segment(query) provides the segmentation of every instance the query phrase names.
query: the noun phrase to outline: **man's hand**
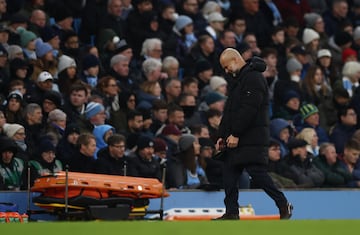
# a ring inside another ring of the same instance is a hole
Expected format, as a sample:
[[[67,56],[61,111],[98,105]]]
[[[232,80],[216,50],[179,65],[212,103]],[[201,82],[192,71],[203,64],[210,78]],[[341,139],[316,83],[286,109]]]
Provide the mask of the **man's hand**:
[[[222,151],[225,147],[224,142],[222,138],[219,138],[216,143],[215,146],[216,151]]]
[[[232,136],[234,135],[230,135],[226,140],[226,144],[228,148],[233,148],[237,147],[239,140],[239,138],[237,137]]]

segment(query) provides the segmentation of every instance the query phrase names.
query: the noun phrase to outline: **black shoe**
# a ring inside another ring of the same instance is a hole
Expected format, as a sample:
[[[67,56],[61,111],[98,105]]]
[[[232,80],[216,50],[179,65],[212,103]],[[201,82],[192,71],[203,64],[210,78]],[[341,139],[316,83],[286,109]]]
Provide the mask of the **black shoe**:
[[[288,202],[289,203],[285,204],[287,205],[280,208],[279,209],[280,215],[280,219],[284,220],[289,219],[291,218],[293,209],[293,205],[292,204]]]
[[[224,214],[220,217],[212,219],[213,220],[239,220],[239,215],[237,214],[225,214],[227,213]]]

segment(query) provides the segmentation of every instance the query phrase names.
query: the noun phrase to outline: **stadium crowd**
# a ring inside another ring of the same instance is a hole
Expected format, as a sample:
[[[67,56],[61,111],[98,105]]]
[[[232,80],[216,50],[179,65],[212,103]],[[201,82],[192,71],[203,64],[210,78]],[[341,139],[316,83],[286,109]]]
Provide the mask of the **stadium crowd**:
[[[0,155],[0,190],[19,190],[27,188],[27,168],[31,168],[30,183],[39,176],[67,169],[79,172],[146,177],[162,179],[163,169],[166,168],[166,187],[172,189],[187,189],[202,188],[208,190],[222,188],[222,162],[214,159],[217,132],[226,100],[227,90],[232,88],[232,83],[219,64],[219,54],[227,47],[236,48],[246,60],[252,60],[256,63],[266,63],[266,69],[263,73],[270,91],[270,120],[269,173],[280,188],[345,187],[360,187],[360,85],[360,0],[354,0],[91,0],[76,1],[70,0],[0,0]],[[241,177],[239,188],[255,188],[245,171]]]

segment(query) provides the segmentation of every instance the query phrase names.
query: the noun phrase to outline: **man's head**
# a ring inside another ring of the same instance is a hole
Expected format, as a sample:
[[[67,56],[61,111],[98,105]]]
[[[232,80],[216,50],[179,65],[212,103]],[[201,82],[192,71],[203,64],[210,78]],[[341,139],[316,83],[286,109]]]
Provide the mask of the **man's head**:
[[[355,108],[353,108],[349,106],[346,106],[342,108],[338,111],[338,119],[340,122],[342,124],[346,126],[355,126],[357,123],[357,115],[354,109]]]
[[[153,139],[147,136],[140,136],[137,141],[136,145],[137,147],[137,151],[140,157],[147,160],[151,160],[153,156],[154,152],[154,143]]]
[[[227,48],[221,53],[220,58],[220,63],[226,73],[231,74],[234,76],[236,75],[236,74],[245,64],[246,63],[240,54],[236,49],[231,48]]]
[[[322,144],[321,143],[319,151],[320,155],[324,156],[328,165],[332,165],[336,163],[337,159],[337,155],[335,145],[332,143],[328,143],[326,142]]]
[[[357,139],[351,138],[346,143],[344,147],[344,161],[347,163],[352,165],[356,164],[359,158],[360,152],[360,143]]]
[[[292,156],[299,156],[302,161],[306,159],[307,155],[307,152],[306,147],[307,143],[306,141],[301,139],[293,138],[294,139],[289,140],[288,145],[289,151],[290,151]]]
[[[41,106],[35,103],[29,103],[25,108],[24,112],[26,120],[26,121],[29,125],[33,125],[40,124],[42,123],[42,119],[43,115],[42,114],[42,110]]]
[[[89,133],[84,133],[79,136],[77,141],[77,145],[79,148],[80,153],[88,157],[93,157],[96,150],[96,140],[95,136]]]
[[[315,127],[319,125],[319,111],[317,107],[313,104],[305,104],[301,106],[300,111],[301,117],[303,120],[305,122],[310,125],[310,126]]]
[[[140,111],[136,110],[132,110],[134,111],[130,111],[127,116],[128,123],[128,127],[131,132],[137,132],[142,130],[143,126],[143,115]]]
[[[120,134],[114,134],[108,138],[107,141],[110,156],[116,159],[121,158],[124,156],[126,147],[126,140],[124,136]]]

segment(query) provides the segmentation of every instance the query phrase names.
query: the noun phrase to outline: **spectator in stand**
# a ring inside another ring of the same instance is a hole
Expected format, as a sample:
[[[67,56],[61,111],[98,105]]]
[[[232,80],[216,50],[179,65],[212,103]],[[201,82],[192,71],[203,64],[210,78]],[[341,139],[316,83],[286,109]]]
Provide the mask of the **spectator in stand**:
[[[3,115],[6,117],[7,123],[24,123],[23,112],[25,105],[23,99],[23,95],[17,90],[15,90],[10,92],[8,96],[7,95],[6,103],[3,107]]]
[[[40,105],[42,105],[46,93],[53,90],[54,86],[54,79],[52,75],[52,74],[47,71],[42,71],[38,76],[36,81],[33,84],[31,88],[27,90],[27,102],[30,103],[36,103]]]
[[[295,121],[296,130],[299,132],[304,128],[308,127],[310,128],[314,128],[319,138],[319,144],[330,141],[329,140],[329,138],[326,132],[319,124],[319,111],[317,107],[313,104],[303,104],[300,108],[300,116],[301,120],[299,120]]]
[[[54,77],[57,73],[57,62],[53,54],[53,50],[52,46],[48,43],[44,43],[41,38],[37,38],[35,44],[36,57],[37,59],[32,61],[33,66],[34,70],[30,79],[35,82],[41,73],[41,72],[46,71],[52,75]]]
[[[325,24],[322,16],[320,14],[322,13],[311,12],[309,13],[307,13],[304,15],[305,27],[308,28],[312,29],[319,34],[319,48],[324,48],[326,45],[327,47],[328,39],[329,39],[327,34],[325,31]]]
[[[227,82],[224,78],[225,77],[216,76],[212,76],[209,83],[209,86],[212,91],[220,93],[221,95],[226,96],[227,94],[227,87],[228,83]]]
[[[47,22],[47,17],[45,11],[44,11],[40,9],[36,9],[31,12],[31,14],[29,20],[28,30],[29,30],[33,32],[37,35],[39,36],[40,34],[40,29],[44,28],[46,26]]]
[[[268,45],[270,41],[270,37],[273,26],[273,22],[268,21],[265,16],[263,12],[260,9],[259,1],[247,0],[243,0],[242,3],[242,8],[243,6],[242,13],[242,15],[243,13],[246,24],[246,28],[247,32],[251,32],[255,34],[258,41],[258,45],[261,47],[267,46]]]
[[[342,187],[346,186],[347,182],[351,180],[351,174],[344,169],[341,165],[336,153],[335,146],[331,143],[323,143],[320,147],[319,156],[314,159],[314,165],[324,173],[325,179],[323,187]]]
[[[206,175],[210,184],[213,184],[220,188],[223,188],[223,162],[215,160],[213,158],[215,150],[215,146],[212,140],[209,138],[200,137],[198,139],[200,146],[200,152],[198,158],[198,163],[205,172]]]
[[[19,27],[17,30],[17,32],[20,36],[20,46],[22,47],[24,54],[25,58],[29,60],[36,60],[37,58],[35,48],[35,43],[36,35],[32,32],[25,29],[26,28]]]
[[[219,135],[218,131],[222,116],[222,112],[212,109],[208,109],[210,110],[206,111],[205,116],[206,119],[204,123],[208,128],[210,137],[213,142],[217,141]]]
[[[59,58],[57,74],[57,83],[59,87],[59,91],[68,97],[70,89],[73,84],[78,83],[81,81],[78,77],[77,74],[77,65],[74,59],[66,55],[63,55],[59,57]]]
[[[164,50],[166,55],[170,55],[176,57],[179,61],[182,68],[185,63],[185,59],[189,54],[192,47],[197,42],[197,38],[194,33],[194,29],[193,22],[191,18],[185,15],[181,15],[176,19],[175,24],[169,37],[165,42],[164,46]]]
[[[288,78],[286,79],[280,79],[275,83],[274,90],[274,114],[277,110],[277,107],[279,107],[279,105],[283,104],[286,92],[290,90],[293,91],[297,92],[301,100],[301,95],[300,82],[301,78],[300,77],[302,68],[302,64],[295,58],[289,58],[286,64],[286,69],[288,73]]]
[[[100,70],[100,62],[98,58],[94,55],[92,54],[88,54],[83,58],[82,63],[82,65],[81,80],[85,83],[91,86],[91,87],[93,90],[96,86],[98,82]]]
[[[40,177],[43,176],[52,175],[59,172],[63,170],[63,168],[62,164],[60,160],[56,159],[55,151],[55,147],[52,142],[46,139],[44,139],[39,143],[39,147],[37,155],[34,159],[34,160],[29,161],[30,173],[30,184],[33,185],[35,180]]]
[[[15,80],[19,81],[19,80],[23,82],[24,84],[24,88],[30,88],[32,84],[32,81],[30,81],[31,72],[32,68],[30,68],[29,63],[23,58],[24,59],[18,58],[14,58],[14,59],[10,61],[9,65],[11,80],[9,83],[9,88],[14,86],[13,85],[12,82]],[[24,96],[26,92],[22,92],[23,94]]]
[[[177,78],[181,80],[182,79],[181,75],[182,76],[179,71],[180,68],[178,67],[180,66],[179,63],[178,59],[172,56],[168,56],[164,58],[162,66],[162,71],[166,73],[168,78]]]
[[[26,131],[27,131],[25,141],[30,158],[35,154],[36,148],[39,142],[41,133],[42,133],[44,126],[43,128],[42,121],[42,110],[41,106],[35,103],[30,103],[25,107],[24,112],[25,121],[23,125]]]
[[[149,22],[146,22],[145,19],[144,14],[153,10],[153,1],[151,0],[136,0],[131,2],[134,8],[129,14],[127,20],[128,33],[127,38],[130,43],[131,41],[131,46],[134,51],[135,57],[139,59],[142,44],[150,35],[147,29],[146,28]]]
[[[359,188],[360,186],[360,164],[359,160],[360,150],[360,142],[356,139],[349,139],[346,143],[344,147],[344,152],[341,156],[339,154],[340,164],[347,173],[351,175],[351,179],[347,182],[347,186],[350,187]]]
[[[194,96],[189,94],[184,94],[184,93],[180,95],[177,100],[177,104],[183,109],[184,113],[185,122],[185,126],[190,126],[195,123],[201,123],[201,118],[200,114],[197,110],[196,100]]]
[[[186,126],[185,125],[185,117],[184,110],[179,106],[175,104],[168,106],[168,124],[173,124],[183,133],[190,133],[190,129]]]
[[[293,90],[289,90],[285,92],[283,99],[283,101],[281,105],[276,107],[272,116],[272,118],[281,118],[285,120],[289,123],[292,124],[296,118],[299,114],[299,112],[301,101],[300,94]]]
[[[161,133],[157,136],[162,139],[166,142],[166,143],[168,147],[166,154],[166,158],[168,159],[171,157],[176,155],[179,151],[178,146],[178,142],[181,135],[182,135],[180,130],[173,124],[167,124],[162,128]]]
[[[66,126],[66,115],[62,110],[58,109],[55,109],[50,112],[49,113],[47,123],[45,130],[46,136],[49,136],[54,146],[58,146],[57,145],[62,137],[63,137]]]
[[[69,90],[69,96],[65,99],[66,101],[64,106],[64,110],[67,115],[67,119],[69,123],[79,123],[84,119],[85,115],[84,116],[86,105],[86,103],[88,99],[88,91],[85,85],[81,83],[79,83],[71,86]]]
[[[26,163],[28,162],[30,158],[28,153],[27,152],[27,146],[25,143],[26,132],[24,127],[22,125],[5,123],[2,128],[5,135],[11,139],[16,143],[17,151],[16,156],[21,159]]]
[[[191,131],[191,135],[192,133],[195,137],[200,138],[210,138],[209,130],[207,126],[203,124],[195,124],[190,127]]]
[[[108,146],[107,143],[108,139],[117,132],[116,131],[111,125],[105,124],[101,124],[103,125],[98,125],[94,127],[93,132],[92,134],[95,136],[96,140],[96,150],[94,154],[94,158],[97,159],[98,159],[98,153],[102,148],[106,148]]]
[[[350,62],[346,62],[344,66],[343,65],[342,74],[343,76],[341,80],[337,80],[334,85],[334,88],[340,87],[344,88],[348,91],[350,98],[354,95],[356,88],[359,87],[360,71],[360,62],[354,61],[348,61]]]
[[[47,121],[50,112],[56,109],[62,109],[62,98],[61,93],[51,90],[45,92],[41,105],[43,110],[43,123],[47,123],[48,119]]]
[[[225,20],[226,21],[228,20],[221,14],[221,12],[211,12],[207,17],[208,26],[202,31],[199,32],[199,35],[206,34],[210,35],[214,40],[214,41],[218,42],[220,34],[224,31]]]
[[[281,175],[284,170],[286,166],[283,161],[281,157],[281,153],[280,144],[277,140],[273,139],[270,139],[268,153],[269,161],[268,166],[268,170],[269,174],[274,182],[275,185],[279,188],[295,188],[297,187],[293,180],[285,177]]]
[[[282,174],[284,177],[292,179],[298,187],[305,187],[309,188],[322,186],[325,179],[324,174],[313,164],[313,160],[314,156],[308,153],[306,149],[307,142],[303,140],[294,138],[288,142],[289,153],[284,159],[286,166]]]
[[[202,30],[208,25],[206,19],[205,19],[200,11],[200,9],[199,4],[197,0],[184,0],[180,1],[180,4],[178,12],[181,15],[185,15],[191,18],[194,23],[194,28],[196,33]]]
[[[19,45],[10,45],[8,49],[7,48],[8,54],[8,58],[9,62],[10,62],[16,58],[18,58],[24,60],[25,58],[23,50]],[[0,36],[2,32],[1,31],[1,25],[0,28]]]
[[[168,104],[173,103],[177,102],[176,101],[179,97],[181,93],[181,81],[178,79],[176,78],[173,78],[165,80],[164,89],[164,97]]]
[[[96,150],[96,140],[94,136],[92,134],[88,133],[83,133],[78,137],[77,144],[77,151],[69,160],[69,170],[71,171],[87,173],[95,173],[96,171],[96,162],[94,158],[94,154]]]
[[[3,134],[4,130],[3,131],[4,124],[8,123],[7,122],[6,118],[3,112],[3,111],[0,110],[0,135]]]
[[[308,60],[310,64],[313,64],[316,60],[317,56],[317,52],[320,48],[319,39],[320,41],[320,35],[314,30],[310,28],[305,28],[303,31],[302,41],[303,41],[306,50],[309,58]]]
[[[99,24],[99,29],[101,29],[108,28],[113,30],[116,34],[118,36],[121,38],[125,38],[127,34],[127,27],[126,22],[122,17],[122,7],[123,5],[122,0],[111,0],[107,2],[107,4],[106,13],[101,16]]]
[[[200,145],[197,138],[190,134],[185,134],[180,137],[179,142],[179,148],[180,152],[175,156],[168,159],[167,172],[167,188],[188,189],[194,189],[199,187],[204,184],[208,184],[208,180],[205,172],[203,168],[198,164],[196,159],[200,152]]]
[[[81,64],[80,52],[80,48],[79,37],[74,30],[67,30],[66,31],[65,30],[61,39],[61,50],[63,53],[64,54],[74,58],[77,64]]]
[[[332,61],[335,65],[336,66],[341,66],[342,64],[342,54],[343,50],[344,50],[351,47],[353,39],[351,35],[347,32],[343,31],[338,31],[334,36],[329,39],[328,46],[332,56]]]
[[[54,29],[50,26],[44,26],[46,27],[41,28],[39,32],[40,32],[40,36],[43,41],[50,44],[51,45],[53,49],[53,53],[55,57],[57,57],[59,56],[60,44],[60,40],[59,35],[57,35]]]
[[[338,119],[337,114],[339,110],[346,106],[350,103],[350,98],[348,93],[345,89],[340,87],[341,88],[335,88],[332,93],[332,97],[319,104],[320,121],[320,125],[325,129],[327,133],[329,133],[331,129],[338,121]]]
[[[345,0],[336,0],[332,1],[331,5],[323,14],[323,16],[325,24],[325,30],[328,36],[333,36],[337,32],[339,31],[342,24],[347,20],[349,20],[348,15],[349,6],[347,1]]]
[[[7,137],[0,137],[0,174],[2,178],[5,190],[13,190],[17,191],[26,189],[27,185],[26,182],[26,166],[23,160],[17,157],[17,148],[15,142],[11,139]]]
[[[318,51],[316,65],[317,65],[321,68],[324,79],[323,79],[327,86],[329,86],[333,88],[334,83],[339,79],[341,78],[341,73],[339,67],[333,63],[332,59],[332,55],[329,49],[322,49]]]
[[[163,5],[160,10],[159,19],[159,26],[162,31],[168,35],[172,34],[171,33],[176,20],[179,16],[178,13],[176,13],[175,5],[174,4],[169,2],[164,4]]]
[[[258,45],[257,40],[257,38],[255,34],[251,32],[247,32],[244,36],[243,42],[247,43],[249,46],[253,56],[259,56],[261,54],[261,50]]]
[[[305,128],[301,130],[296,136],[297,139],[305,140],[307,143],[306,147],[307,151],[315,157],[316,157],[320,154],[319,153],[318,136],[313,128]]]
[[[126,140],[124,136],[119,134],[114,134],[107,139],[107,146],[99,150],[98,155],[96,162],[96,172],[100,174],[119,175],[125,176],[128,175],[127,169],[129,168],[128,163],[129,163],[128,158],[125,154],[126,144]]]
[[[336,153],[340,154],[344,152],[344,147],[346,142],[352,137],[356,130],[357,120],[357,115],[354,109],[350,106],[347,106],[340,109],[339,110],[337,114],[338,116],[338,122],[333,128],[330,133],[330,139],[331,143],[333,143],[336,149]]]
[[[246,31],[246,24],[245,20],[241,15],[237,14],[232,14],[229,18],[229,22],[227,26],[228,28],[229,29],[235,33],[236,47],[243,41],[243,37]]]
[[[270,136],[279,143],[281,156],[282,158],[289,153],[289,149],[288,149],[287,145],[289,141],[293,135],[293,130],[290,124],[284,119],[278,118],[276,118],[270,121]]]
[[[323,76],[321,68],[318,66],[311,66],[306,74],[304,79],[301,84],[301,88],[303,96],[303,100],[308,103],[312,103],[316,105],[317,106],[325,102],[325,100],[333,98],[332,97],[332,90],[330,86],[324,81],[324,76]]]
[[[158,179],[160,182],[162,178],[161,176],[162,174],[159,161],[153,157],[154,153],[154,143],[152,138],[145,136],[140,136],[136,143],[136,151],[134,156],[129,157],[129,175],[131,176],[149,178],[153,178]]]
[[[355,61],[359,60],[357,58],[357,51],[351,48],[347,48],[342,51],[342,60],[343,64],[344,64],[349,61]]]
[[[195,97],[196,97],[197,103],[198,105],[199,99],[198,101],[199,91],[199,85],[198,87],[199,82],[196,78],[192,77],[185,77],[182,82],[182,87],[183,93],[193,95]]]
[[[71,159],[76,155],[77,150],[77,146],[76,146],[78,138],[80,134],[80,130],[78,126],[75,124],[71,123],[66,126],[63,136],[56,147],[56,157],[62,162],[63,166],[65,166],[69,164]]]
[[[167,103],[163,100],[156,100],[153,102],[152,111],[152,117],[153,121],[150,127],[150,131],[156,135],[159,134],[158,132],[160,128],[164,125],[167,120],[167,110],[168,112]]]
[[[167,79],[167,74],[161,72],[162,68],[162,63],[158,60],[154,58],[148,58],[150,59],[146,59],[142,64],[142,68],[144,75],[144,80],[151,81],[159,81],[163,79]]]
[[[83,123],[85,124],[79,127],[81,128],[82,126],[88,132],[92,132],[95,127],[101,125],[105,124],[106,116],[105,108],[101,103],[95,102],[91,101],[93,102],[89,102],[86,106],[85,113],[84,112],[85,116],[87,122]]]
[[[298,21],[301,28],[304,24],[304,20],[303,18],[304,14],[311,12],[311,9],[309,5],[308,0],[290,1],[273,0],[281,14],[282,18],[285,22],[289,20],[289,18],[293,18],[292,17]]]

